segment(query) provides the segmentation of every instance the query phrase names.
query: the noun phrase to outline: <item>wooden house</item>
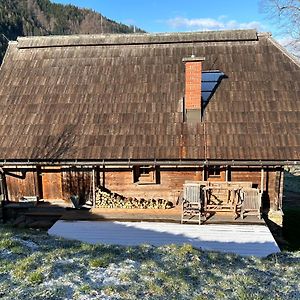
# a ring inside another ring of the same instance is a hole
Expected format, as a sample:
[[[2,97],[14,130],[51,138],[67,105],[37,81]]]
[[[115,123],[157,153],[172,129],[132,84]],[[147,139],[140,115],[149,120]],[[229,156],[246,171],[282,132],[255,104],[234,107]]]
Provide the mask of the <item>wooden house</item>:
[[[5,199],[16,201],[25,196],[36,196],[40,199],[63,199],[68,202],[71,195],[79,195],[83,198],[89,197],[96,186],[102,186],[127,197],[161,198],[176,202],[186,180],[227,181],[249,181],[264,193],[264,210],[277,214],[282,210],[283,166],[300,163],[300,64],[268,34],[260,34],[254,30],[153,34],[56,36],[44,37],[23,37],[10,43],[0,71],[0,155],[1,193]]]

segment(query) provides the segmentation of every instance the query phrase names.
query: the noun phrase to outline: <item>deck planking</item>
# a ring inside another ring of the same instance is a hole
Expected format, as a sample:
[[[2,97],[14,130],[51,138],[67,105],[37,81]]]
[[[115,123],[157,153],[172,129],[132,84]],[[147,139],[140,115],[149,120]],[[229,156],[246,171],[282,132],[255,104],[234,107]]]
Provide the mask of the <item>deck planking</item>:
[[[264,257],[273,253],[281,252],[267,226],[255,225],[220,225],[212,224],[204,226],[168,223],[138,222],[121,222],[115,221],[111,222],[105,221],[76,221],[59,220],[47,231],[51,235],[98,245],[99,243],[111,245],[136,246],[143,244],[150,244],[156,246],[160,246],[170,244],[182,245],[187,243],[198,249],[218,251],[229,253],[233,253],[244,256],[249,256]]]
[[[159,222],[167,222],[180,223],[181,217],[181,206],[176,206],[175,208],[169,209],[135,209],[101,208],[94,208],[90,210],[68,210],[62,215],[61,220],[78,220],[87,221],[91,220],[98,221],[136,221]],[[221,212],[210,216],[203,224],[257,224],[264,225],[265,221],[254,216],[247,216],[243,219],[239,218],[233,219],[232,213]]]

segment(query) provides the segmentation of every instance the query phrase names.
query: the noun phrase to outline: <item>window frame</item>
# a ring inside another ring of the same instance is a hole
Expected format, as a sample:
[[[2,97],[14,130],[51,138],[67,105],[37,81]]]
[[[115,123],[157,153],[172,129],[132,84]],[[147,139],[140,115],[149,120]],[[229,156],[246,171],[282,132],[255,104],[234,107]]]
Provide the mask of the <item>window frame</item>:
[[[207,167],[207,178],[221,178],[221,173],[222,169],[221,166],[217,165],[211,165]]]
[[[158,173],[159,171],[157,167],[152,165],[136,165],[132,167],[133,173],[133,182],[134,184],[143,185],[151,185],[159,184],[159,175]]]

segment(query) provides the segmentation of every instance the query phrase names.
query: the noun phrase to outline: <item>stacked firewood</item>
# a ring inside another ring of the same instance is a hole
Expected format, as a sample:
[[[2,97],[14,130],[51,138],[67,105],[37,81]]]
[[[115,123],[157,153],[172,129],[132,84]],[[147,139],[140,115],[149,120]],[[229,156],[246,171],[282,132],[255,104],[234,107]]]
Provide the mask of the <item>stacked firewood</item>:
[[[136,208],[145,209],[169,209],[173,207],[173,203],[169,201],[162,199],[149,199],[137,198],[129,197],[127,198],[119,194],[110,192],[109,190],[99,188],[96,190],[95,205],[96,208],[119,208],[132,209]]]

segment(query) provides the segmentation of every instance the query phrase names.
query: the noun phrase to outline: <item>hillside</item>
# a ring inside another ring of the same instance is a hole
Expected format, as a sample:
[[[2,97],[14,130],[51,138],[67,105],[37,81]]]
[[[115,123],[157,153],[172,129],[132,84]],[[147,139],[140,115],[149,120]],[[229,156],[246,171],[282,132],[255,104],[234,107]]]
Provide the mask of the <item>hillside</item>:
[[[100,14],[91,10],[81,9],[71,5],[54,4],[48,0],[0,0],[0,62],[1,62],[7,46],[7,41],[3,34],[10,40],[14,40],[19,36],[46,35],[77,34],[102,33],[130,33],[134,31],[133,27],[129,27],[106,18]],[[142,32],[139,28],[137,32]]]

